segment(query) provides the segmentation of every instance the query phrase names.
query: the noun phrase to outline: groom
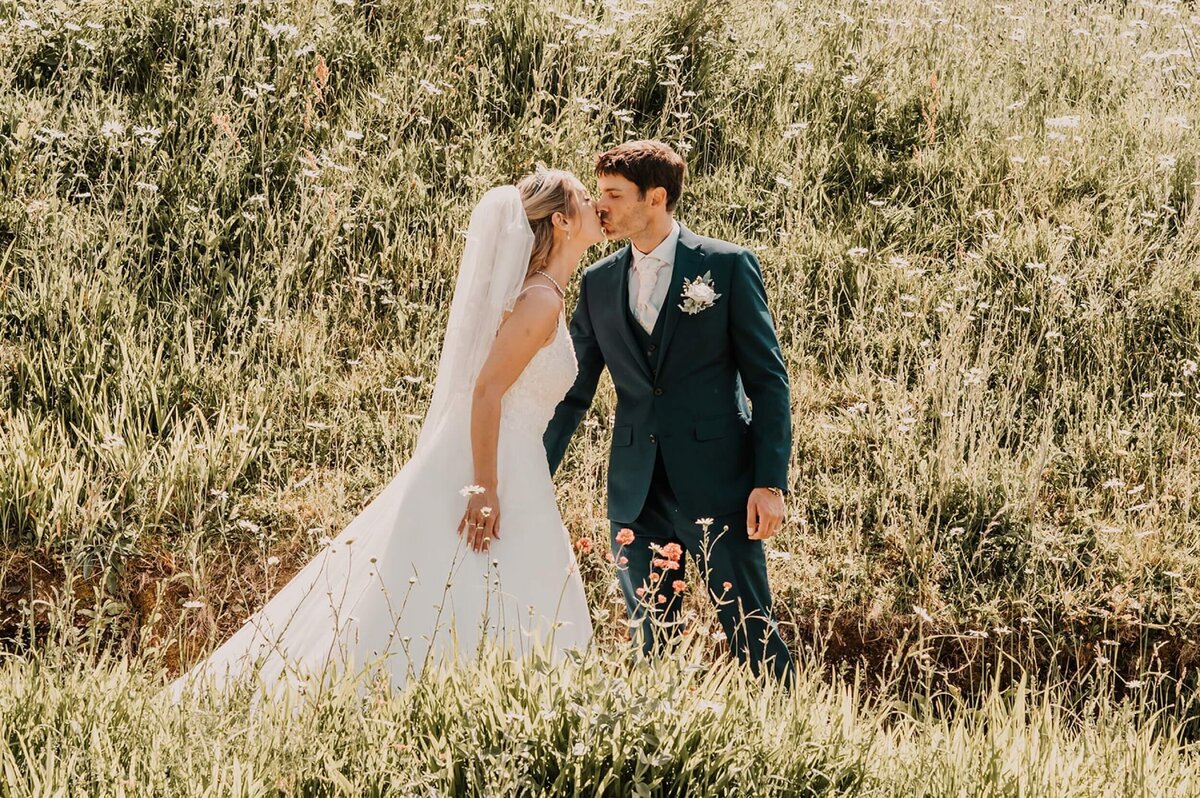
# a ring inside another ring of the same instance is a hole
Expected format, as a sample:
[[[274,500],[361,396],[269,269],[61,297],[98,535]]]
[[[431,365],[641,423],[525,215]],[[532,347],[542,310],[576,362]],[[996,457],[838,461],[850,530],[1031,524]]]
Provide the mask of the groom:
[[[573,387],[560,404],[543,437],[552,474],[559,467],[569,441],[592,402],[602,370],[608,367],[618,395],[608,472],[608,506],[612,545],[630,618],[641,622],[643,649],[652,652],[678,623],[687,562],[675,549],[682,548],[695,562],[735,654],[758,674],[764,669],[785,682],[793,676],[793,662],[772,616],[763,542],[782,526],[791,438],[789,383],[767,302],[758,262],[751,252],[723,241],[698,236],[673,219],[686,172],[684,160],[664,142],[635,140],[616,147],[597,157],[598,212],[609,239],[630,239],[630,244],[588,268],[581,278],[579,300],[569,325],[580,371]]]

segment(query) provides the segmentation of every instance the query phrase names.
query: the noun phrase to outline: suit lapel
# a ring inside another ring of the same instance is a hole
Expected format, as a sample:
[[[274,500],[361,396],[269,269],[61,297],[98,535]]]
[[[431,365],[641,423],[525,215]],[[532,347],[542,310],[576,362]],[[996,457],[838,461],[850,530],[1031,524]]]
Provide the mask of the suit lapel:
[[[681,224],[670,286],[662,311],[666,314],[656,370],[660,372],[674,332],[682,312],[679,307],[684,282],[692,280],[704,273],[704,252],[697,237]]]
[[[626,310],[628,303],[628,284],[631,260],[631,245],[627,245],[614,261],[611,268],[610,291],[612,299],[611,306],[614,310],[614,319],[620,335],[628,347],[633,358],[646,376],[648,380],[653,381],[653,376],[643,353],[629,325]]]

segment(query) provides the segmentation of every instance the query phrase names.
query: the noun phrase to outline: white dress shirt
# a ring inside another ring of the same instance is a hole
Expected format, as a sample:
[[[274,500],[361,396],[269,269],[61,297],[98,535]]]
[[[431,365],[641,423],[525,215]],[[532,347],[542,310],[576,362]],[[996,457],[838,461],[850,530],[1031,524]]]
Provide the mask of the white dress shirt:
[[[629,302],[631,312],[647,332],[652,331],[659,315],[665,304],[671,281],[681,226],[675,221],[668,236],[650,253],[642,253],[631,243],[631,260],[629,286]]]

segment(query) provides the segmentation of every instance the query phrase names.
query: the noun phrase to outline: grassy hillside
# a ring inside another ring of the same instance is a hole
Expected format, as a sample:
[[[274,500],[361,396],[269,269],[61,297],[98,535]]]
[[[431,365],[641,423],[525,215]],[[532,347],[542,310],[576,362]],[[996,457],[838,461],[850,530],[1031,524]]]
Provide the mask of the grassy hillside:
[[[910,703],[872,696],[861,683],[832,683],[806,667],[793,694],[761,689],[723,668],[691,668],[674,661],[643,669],[595,658],[519,669],[493,658],[425,680],[405,694],[388,698],[369,691],[362,700],[348,687],[250,713],[242,694],[221,702],[197,701],[183,711],[169,710],[153,694],[160,683],[126,662],[105,661],[95,668],[78,668],[68,654],[0,665],[0,789],[12,796],[72,795],[350,796],[612,796],[740,796],[902,798],[1029,795],[1078,798],[1193,796],[1200,790],[1198,759],[1171,724],[1156,723],[1144,705],[1097,702],[1086,707],[1083,723],[1064,703],[1064,691],[1033,689],[1027,684],[968,703],[950,699]]]
[[[687,153],[692,177],[678,215],[695,230],[753,247],[760,257],[793,385],[796,442],[791,520],[771,548],[772,577],[788,637],[800,648],[819,639],[836,656],[881,658],[920,632],[934,661],[955,669],[990,658],[997,648],[1039,667],[1061,653],[1071,668],[1182,672],[1197,661],[1200,561],[1200,297],[1196,11],[1186,4],[1077,3],[1047,12],[1042,3],[932,2],[531,2],[526,1],[118,2],[0,3],[0,530],[6,623],[59,590],[93,602],[128,648],[190,640],[184,659],[235,626],[363,506],[408,458],[427,403],[467,213],[486,187],[516,179],[539,161],[589,175],[593,152],[631,137],[661,137]],[[573,536],[604,538],[602,486],[614,395],[606,382],[559,475],[560,502]],[[603,644],[622,631],[619,598],[601,545],[581,558]],[[705,603],[693,600],[694,630],[716,629]]]

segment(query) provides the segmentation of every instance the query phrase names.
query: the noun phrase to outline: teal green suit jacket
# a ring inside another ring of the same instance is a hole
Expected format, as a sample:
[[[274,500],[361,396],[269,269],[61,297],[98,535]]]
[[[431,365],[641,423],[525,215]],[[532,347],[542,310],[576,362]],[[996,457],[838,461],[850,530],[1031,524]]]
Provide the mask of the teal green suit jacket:
[[[580,373],[558,408],[543,437],[551,472],[556,472],[569,442],[593,400],[600,374],[608,368],[618,397],[608,468],[608,517],[614,521],[631,524],[638,516],[647,496],[657,454],[660,449],[669,481],[684,514],[698,519],[743,511],[752,488],[773,486],[785,489],[792,443],[789,382],[768,305],[758,261],[750,251],[727,242],[698,236],[682,226],[664,314],[661,345],[654,358],[641,350],[622,304],[632,253],[629,245],[589,267],[582,276],[578,302],[569,325]],[[718,298],[714,304],[694,315],[681,310],[683,283],[710,272]]]

